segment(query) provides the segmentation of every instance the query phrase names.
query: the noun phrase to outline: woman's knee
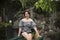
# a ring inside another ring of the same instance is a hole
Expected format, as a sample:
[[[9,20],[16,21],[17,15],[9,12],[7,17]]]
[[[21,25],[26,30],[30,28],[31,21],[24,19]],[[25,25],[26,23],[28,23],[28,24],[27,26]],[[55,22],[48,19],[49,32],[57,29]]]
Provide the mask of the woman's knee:
[[[28,37],[27,33],[25,32],[23,32],[22,35],[23,36],[26,38]]]
[[[27,32],[23,32],[22,35],[23,36],[29,38],[29,34]]]
[[[31,33],[29,34],[25,32],[21,34],[28,40],[32,40],[32,34]]]
[[[29,34],[29,37],[32,38],[32,34]]]
[[[28,39],[32,40],[32,34],[29,34],[29,35]]]

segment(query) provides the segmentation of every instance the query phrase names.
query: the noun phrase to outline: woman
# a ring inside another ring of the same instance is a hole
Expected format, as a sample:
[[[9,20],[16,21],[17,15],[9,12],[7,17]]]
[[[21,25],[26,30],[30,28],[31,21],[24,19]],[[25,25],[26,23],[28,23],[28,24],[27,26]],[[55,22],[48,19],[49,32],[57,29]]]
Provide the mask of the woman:
[[[30,12],[29,11],[25,11],[24,14],[24,18],[20,20],[19,25],[19,30],[18,35],[19,37],[21,33],[22,35],[22,36],[26,38],[26,40],[32,40],[32,34],[31,31],[32,33],[31,29],[33,28],[34,29],[37,36],[38,38],[39,36],[39,34],[37,29],[36,26],[35,22],[30,18]]]

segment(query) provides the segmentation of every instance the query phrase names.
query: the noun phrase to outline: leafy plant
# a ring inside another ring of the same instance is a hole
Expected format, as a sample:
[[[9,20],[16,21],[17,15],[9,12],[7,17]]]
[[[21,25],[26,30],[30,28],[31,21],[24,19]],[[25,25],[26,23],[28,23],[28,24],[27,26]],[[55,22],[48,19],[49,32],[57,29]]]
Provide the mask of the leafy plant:
[[[23,10],[26,6],[26,1],[28,0],[20,0],[20,1],[22,5]]]
[[[49,13],[54,11],[55,9],[55,2],[50,0],[38,0],[34,5],[35,8],[37,9],[42,8],[42,10],[48,12]]]
[[[33,6],[37,0],[20,0],[20,1],[22,5],[22,7],[23,9],[28,8]]]
[[[11,25],[11,24],[3,22],[1,22],[0,25],[0,27],[6,27],[10,25]]]

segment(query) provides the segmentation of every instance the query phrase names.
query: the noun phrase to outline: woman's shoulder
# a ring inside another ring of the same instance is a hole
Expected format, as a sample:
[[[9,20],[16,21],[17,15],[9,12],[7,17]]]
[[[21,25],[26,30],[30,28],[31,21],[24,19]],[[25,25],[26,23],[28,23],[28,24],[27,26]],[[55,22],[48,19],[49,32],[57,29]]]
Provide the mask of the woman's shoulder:
[[[33,21],[33,19],[31,18],[28,20]]]
[[[24,21],[26,19],[24,18],[19,21]]]

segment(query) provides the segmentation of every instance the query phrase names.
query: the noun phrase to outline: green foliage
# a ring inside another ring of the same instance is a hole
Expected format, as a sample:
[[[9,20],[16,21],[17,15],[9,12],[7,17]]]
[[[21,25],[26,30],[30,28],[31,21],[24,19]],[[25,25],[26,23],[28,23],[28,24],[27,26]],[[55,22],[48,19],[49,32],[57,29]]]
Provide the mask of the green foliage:
[[[21,3],[23,8],[26,6],[26,1],[24,0],[20,0]]]
[[[48,12],[49,13],[54,11],[55,9],[55,3],[50,0],[38,0],[34,5],[35,8],[36,6],[36,9],[42,8],[42,10]]]
[[[20,0],[20,1],[24,10],[25,6],[26,8],[26,1],[28,0]]]
[[[3,27],[8,27],[10,24],[11,26],[11,24],[3,22],[0,23],[0,28]]]
[[[21,4],[22,4],[22,8],[25,9],[29,7],[32,7],[35,3],[37,0],[20,0]]]

